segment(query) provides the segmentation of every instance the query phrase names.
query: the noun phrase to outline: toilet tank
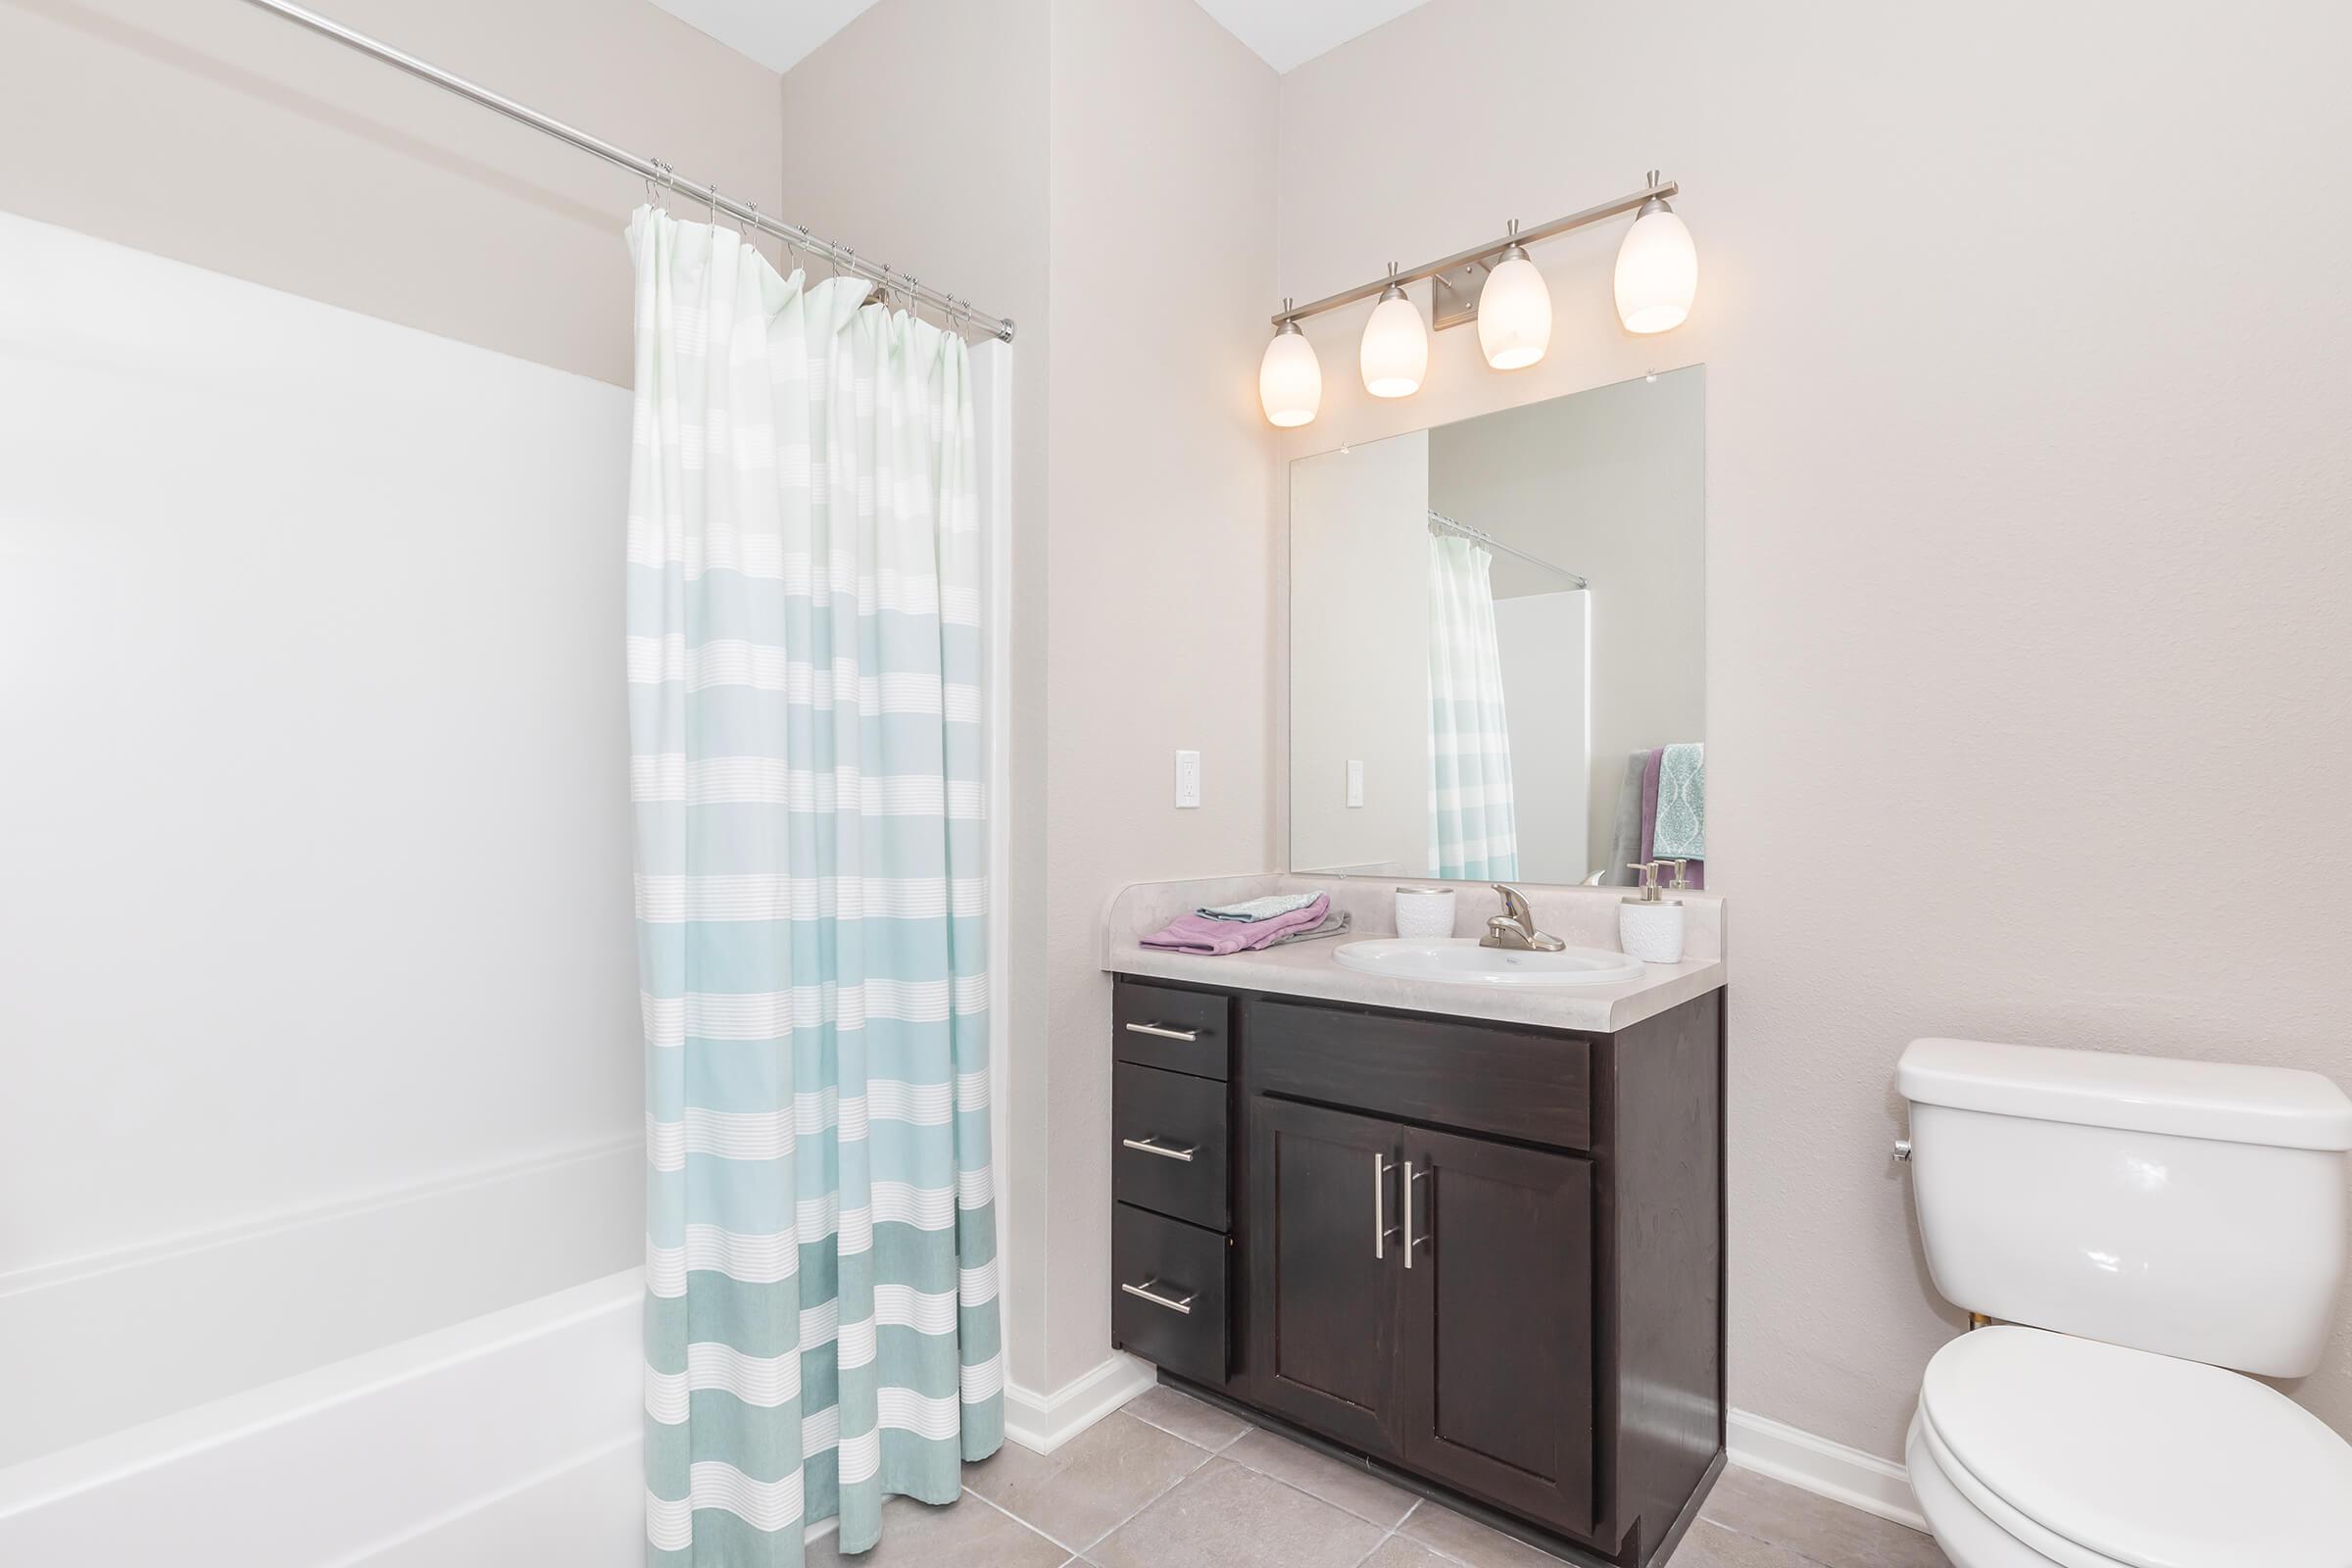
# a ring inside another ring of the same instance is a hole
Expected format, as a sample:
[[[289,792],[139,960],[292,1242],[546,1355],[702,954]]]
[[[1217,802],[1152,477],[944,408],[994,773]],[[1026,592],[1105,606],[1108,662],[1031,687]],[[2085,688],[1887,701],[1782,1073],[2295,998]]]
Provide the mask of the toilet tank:
[[[1926,1254],[1937,1290],[1955,1304],[1994,1318],[2256,1373],[2293,1378],[2320,1364],[2347,1261],[2347,1151],[2352,1149],[2352,1100],[2324,1076],[2298,1071],[1955,1040],[1921,1039],[1905,1050],[1896,1078],[1910,1105],[1910,1169]]]

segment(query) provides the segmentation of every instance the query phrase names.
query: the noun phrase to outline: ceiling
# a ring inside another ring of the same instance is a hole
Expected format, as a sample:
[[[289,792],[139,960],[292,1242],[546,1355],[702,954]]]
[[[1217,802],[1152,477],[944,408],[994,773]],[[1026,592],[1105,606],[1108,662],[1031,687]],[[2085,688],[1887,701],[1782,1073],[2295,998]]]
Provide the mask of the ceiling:
[[[1418,7],[1425,0],[1197,0],[1200,7],[1281,74]]]
[[[1278,72],[1285,72],[1423,4],[1425,0],[1197,0],[1200,7]],[[874,3],[870,0],[654,0],[660,7],[778,73],[789,70]]]

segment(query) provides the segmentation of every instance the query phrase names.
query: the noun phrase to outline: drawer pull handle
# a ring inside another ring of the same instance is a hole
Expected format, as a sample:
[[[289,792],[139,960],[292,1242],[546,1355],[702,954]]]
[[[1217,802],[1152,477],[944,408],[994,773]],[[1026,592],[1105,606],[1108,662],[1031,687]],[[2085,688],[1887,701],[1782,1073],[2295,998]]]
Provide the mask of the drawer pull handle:
[[[1174,1147],[1160,1144],[1153,1138],[1147,1137],[1143,1139],[1125,1138],[1121,1139],[1121,1147],[1160,1157],[1187,1163],[1193,1162],[1199,1146]]]
[[[1409,1270],[1413,1267],[1413,1250],[1428,1243],[1429,1234],[1415,1235],[1413,1184],[1428,1178],[1430,1173],[1427,1169],[1416,1171],[1413,1161],[1404,1163],[1403,1201],[1403,1236],[1404,1267]]]
[[[1128,1022],[1124,1026],[1126,1031],[1189,1043],[1198,1042],[1198,1031],[1178,1029],[1154,1023]]]
[[[1191,1315],[1195,1293],[1186,1293],[1178,1299],[1156,1293],[1152,1288],[1162,1283],[1155,1277],[1140,1285],[1121,1282],[1120,1289],[1123,1293],[1136,1297],[1155,1305],[1182,1315]]]
[[[1387,1241],[1398,1234],[1397,1229],[1387,1224],[1385,1208],[1387,1181],[1396,1166],[1376,1151],[1373,1155],[1374,1185],[1374,1256],[1376,1260],[1385,1260]]]

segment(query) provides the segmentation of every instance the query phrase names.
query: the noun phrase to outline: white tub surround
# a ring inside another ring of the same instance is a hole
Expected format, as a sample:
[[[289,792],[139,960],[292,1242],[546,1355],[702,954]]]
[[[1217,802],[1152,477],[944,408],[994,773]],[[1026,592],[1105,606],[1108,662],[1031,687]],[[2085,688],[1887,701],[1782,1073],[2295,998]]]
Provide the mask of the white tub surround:
[[[642,1385],[637,1365],[643,1292],[638,1269],[612,1275],[0,1470],[0,1563],[237,1564],[239,1568],[494,1568],[515,1561],[618,1568],[642,1562]]]
[[[1678,894],[1688,909],[1685,958],[1681,963],[1647,965],[1643,978],[1622,984],[1554,989],[1511,988],[1386,978],[1344,968],[1333,956],[1342,943],[1396,935],[1392,881],[1270,873],[1199,880],[1137,883],[1115,893],[1105,907],[1101,967],[1108,972],[1429,1013],[1609,1034],[1723,986],[1724,899],[1705,893]],[[1353,921],[1348,934],[1225,956],[1176,953],[1142,947],[1139,939],[1194,908],[1270,895],[1321,891]],[[1523,888],[1540,929],[1577,947],[1622,951],[1615,924],[1623,888]],[[1499,899],[1482,888],[1462,883],[1456,901],[1455,936],[1482,936],[1487,916],[1500,911]]]

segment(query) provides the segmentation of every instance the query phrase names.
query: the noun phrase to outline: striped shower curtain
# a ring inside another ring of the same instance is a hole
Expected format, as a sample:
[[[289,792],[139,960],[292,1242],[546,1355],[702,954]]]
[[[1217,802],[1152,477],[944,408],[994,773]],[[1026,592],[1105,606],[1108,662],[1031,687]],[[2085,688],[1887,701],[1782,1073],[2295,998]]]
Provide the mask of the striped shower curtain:
[[[628,540],[627,647],[647,1102],[646,1506],[649,1564],[798,1566],[807,1523],[839,1515],[843,1550],[872,1546],[886,1494],[953,1501],[963,1464],[1002,1443],[1002,1380],[988,1137],[978,522],[971,373],[960,337],[863,302],[863,283],[787,279],[732,232],[640,209],[629,231],[637,276],[635,412]]]
[[[1429,540],[1429,875],[1446,879],[1508,880],[1518,875],[1512,780],[1489,551],[1468,539],[1432,530]]]

